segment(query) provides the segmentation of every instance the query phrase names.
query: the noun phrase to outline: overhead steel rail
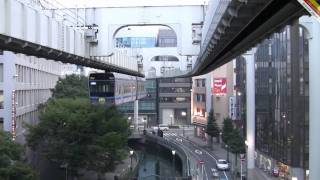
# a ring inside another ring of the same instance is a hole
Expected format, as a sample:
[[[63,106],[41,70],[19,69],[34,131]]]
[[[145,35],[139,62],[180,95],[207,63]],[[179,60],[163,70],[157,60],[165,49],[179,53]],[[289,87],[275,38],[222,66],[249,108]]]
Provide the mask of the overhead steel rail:
[[[214,29],[209,29],[207,34],[210,38],[206,39],[203,44],[203,48],[200,53],[192,72],[183,76],[196,76],[208,73],[209,72],[230,61],[236,57],[242,54],[262,40],[268,37],[272,33],[303,15],[308,14],[306,10],[295,0],[231,0],[228,6],[217,25],[212,21],[210,27],[214,27]]]
[[[70,63],[93,68],[98,69],[114,72],[141,77],[145,77],[142,73],[112,64],[109,64],[106,62],[101,61],[97,59],[93,59],[77,55],[56,49],[41,45],[23,40],[11,37],[6,35],[0,34],[0,49],[5,50],[12,51],[18,53],[22,53],[28,55],[33,56],[59,61],[65,63]]]

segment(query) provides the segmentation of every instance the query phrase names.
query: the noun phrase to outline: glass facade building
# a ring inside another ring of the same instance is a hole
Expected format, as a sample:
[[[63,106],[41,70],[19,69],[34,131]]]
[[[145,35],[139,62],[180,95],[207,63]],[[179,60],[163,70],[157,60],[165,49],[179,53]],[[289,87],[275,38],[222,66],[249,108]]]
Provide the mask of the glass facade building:
[[[268,38],[256,46],[257,50],[255,54],[256,72],[255,71],[256,81],[256,149],[258,152],[256,162],[259,167],[270,171],[275,168],[279,170],[281,176],[288,178],[298,174],[304,175],[308,165],[308,146],[309,96],[308,43],[305,30],[295,23],[293,25],[285,27],[279,32],[272,35]],[[243,58],[238,58],[236,71],[237,75],[236,81],[237,83],[236,89],[245,93],[245,75],[244,77],[245,67]],[[245,107],[245,101],[242,105]]]

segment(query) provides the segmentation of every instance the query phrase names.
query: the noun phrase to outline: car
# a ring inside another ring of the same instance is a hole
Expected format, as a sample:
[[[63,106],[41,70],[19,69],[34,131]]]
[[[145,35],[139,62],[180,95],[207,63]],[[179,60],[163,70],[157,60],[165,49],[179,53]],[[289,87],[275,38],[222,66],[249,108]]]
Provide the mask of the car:
[[[229,165],[227,161],[223,159],[218,159],[216,163],[216,166],[218,170],[229,170]]]
[[[157,132],[158,128],[163,131],[168,131],[169,129],[168,125],[162,124],[158,125],[160,126],[154,126],[152,127],[155,132],[156,130]]]
[[[168,131],[169,129],[168,125],[162,124],[159,125],[160,130],[164,131]]]

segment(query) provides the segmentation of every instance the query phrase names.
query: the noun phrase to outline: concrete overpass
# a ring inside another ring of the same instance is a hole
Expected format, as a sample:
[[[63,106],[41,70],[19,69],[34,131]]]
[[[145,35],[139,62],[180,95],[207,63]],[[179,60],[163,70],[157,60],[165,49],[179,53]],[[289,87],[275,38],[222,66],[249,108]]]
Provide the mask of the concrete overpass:
[[[92,58],[96,56],[90,54],[89,50],[91,46],[98,46],[99,44],[95,37],[97,32],[92,26],[87,24],[85,19],[72,11],[67,9],[57,9],[47,10],[42,7],[38,7],[37,4],[29,4],[25,1],[15,0],[0,0],[0,49],[48,59],[90,67],[110,71],[137,76],[144,76],[138,72],[137,61],[133,64],[134,60],[126,54],[120,54],[120,56],[114,56],[115,52],[104,58]]]

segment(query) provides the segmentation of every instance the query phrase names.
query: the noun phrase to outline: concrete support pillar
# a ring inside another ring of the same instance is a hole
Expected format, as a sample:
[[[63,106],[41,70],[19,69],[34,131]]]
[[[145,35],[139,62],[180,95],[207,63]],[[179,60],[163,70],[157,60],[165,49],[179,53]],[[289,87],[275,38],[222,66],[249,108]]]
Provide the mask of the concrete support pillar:
[[[138,109],[139,102],[138,104],[139,100],[136,99],[134,102],[134,125],[137,130],[138,128],[138,122],[139,124],[138,119],[138,115],[139,107]]]
[[[319,49],[320,45],[320,23],[312,18],[305,17],[301,20],[306,22],[301,23],[306,27],[309,32],[309,92],[309,150],[309,180],[319,180],[320,178],[319,164],[320,160],[320,145],[319,141],[320,131],[320,113],[319,109],[320,105],[320,81],[319,77],[320,73],[320,53]]]
[[[254,163],[255,145],[255,69],[254,54],[254,50],[251,50],[244,55],[246,62],[246,113],[247,116],[246,119],[247,128],[246,126],[247,133],[246,137],[247,143],[247,168],[249,171],[255,167]]]

